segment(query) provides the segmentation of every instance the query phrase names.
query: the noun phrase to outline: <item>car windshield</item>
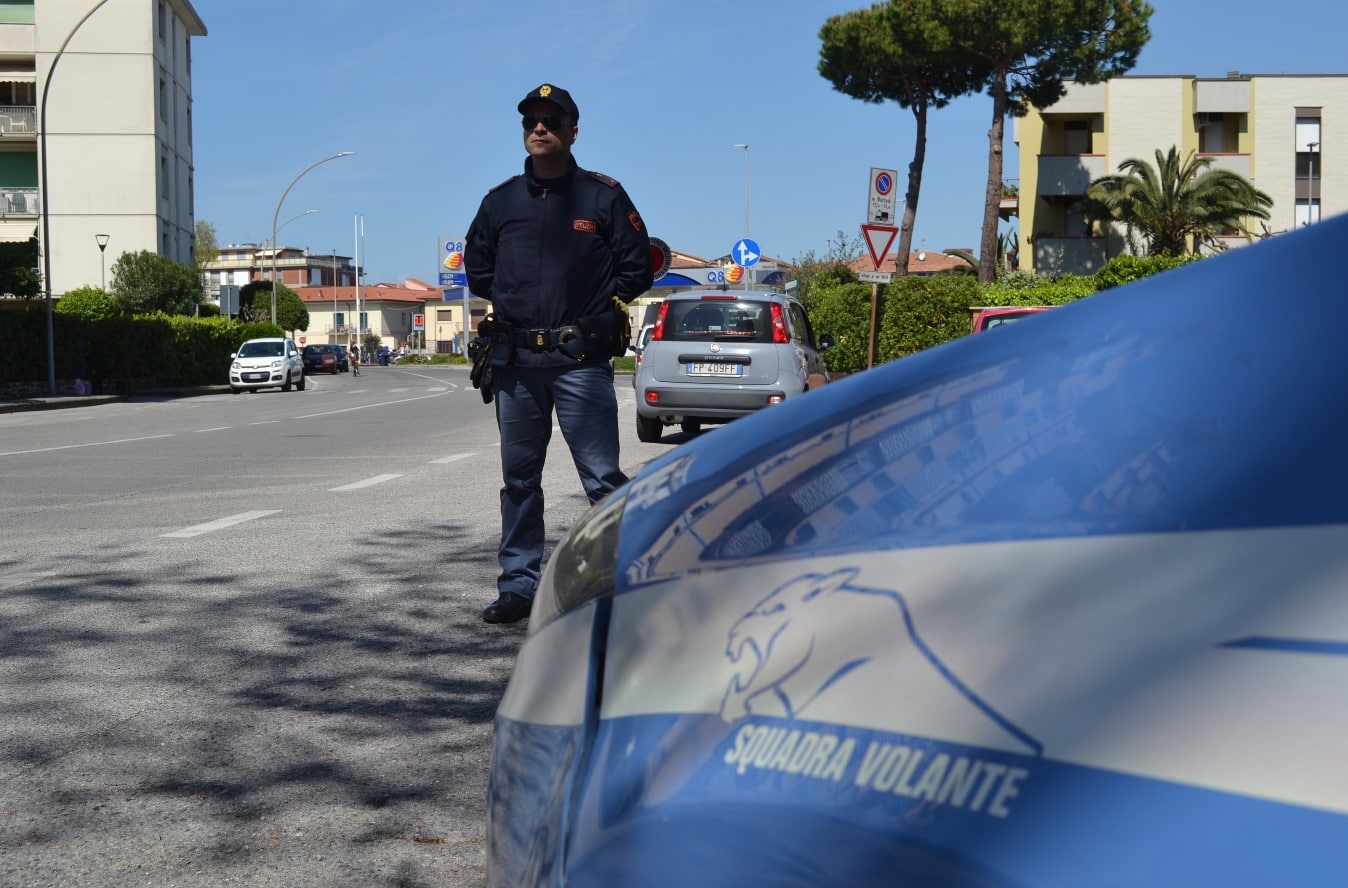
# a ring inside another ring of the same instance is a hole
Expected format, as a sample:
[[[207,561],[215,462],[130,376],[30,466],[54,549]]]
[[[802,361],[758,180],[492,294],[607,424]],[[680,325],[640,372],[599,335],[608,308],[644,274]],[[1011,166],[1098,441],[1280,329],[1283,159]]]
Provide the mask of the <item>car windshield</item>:
[[[764,301],[742,300],[669,300],[666,313],[662,339],[674,341],[727,341],[772,342],[771,303]]]
[[[282,342],[246,342],[239,351],[239,357],[274,357],[282,355]]]

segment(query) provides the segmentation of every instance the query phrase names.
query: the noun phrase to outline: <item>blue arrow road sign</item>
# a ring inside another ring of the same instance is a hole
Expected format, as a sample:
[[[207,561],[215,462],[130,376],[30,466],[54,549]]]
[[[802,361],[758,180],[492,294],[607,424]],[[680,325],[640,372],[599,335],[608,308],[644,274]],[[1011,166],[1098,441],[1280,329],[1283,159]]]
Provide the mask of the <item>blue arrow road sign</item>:
[[[760,249],[756,242],[748,238],[743,238],[736,243],[732,249],[731,254],[736,264],[746,268],[750,267],[758,262],[761,254]]]

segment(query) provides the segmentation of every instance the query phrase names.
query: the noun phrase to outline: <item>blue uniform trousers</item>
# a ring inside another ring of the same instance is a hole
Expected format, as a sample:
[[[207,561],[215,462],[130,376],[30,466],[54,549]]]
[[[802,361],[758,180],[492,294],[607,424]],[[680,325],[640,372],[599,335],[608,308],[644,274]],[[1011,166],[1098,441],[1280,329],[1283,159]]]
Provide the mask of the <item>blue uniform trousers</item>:
[[[532,598],[540,576],[544,542],[544,500],[542,474],[553,425],[553,411],[571,453],[585,492],[593,505],[628,480],[619,467],[617,405],[610,362],[584,362],[555,367],[508,367],[495,369],[493,387],[500,435],[504,486],[501,491],[502,531],[498,559],[502,572],[498,579],[498,592],[509,592]]]

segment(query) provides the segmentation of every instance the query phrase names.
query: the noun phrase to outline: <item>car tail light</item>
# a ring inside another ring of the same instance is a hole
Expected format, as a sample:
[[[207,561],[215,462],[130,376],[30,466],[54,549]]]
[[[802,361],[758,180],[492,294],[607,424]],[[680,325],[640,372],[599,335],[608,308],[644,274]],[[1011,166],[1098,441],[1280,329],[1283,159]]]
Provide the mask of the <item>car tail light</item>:
[[[653,404],[659,402],[659,392],[652,390],[647,390],[645,397],[646,401]]]
[[[773,335],[773,342],[779,344],[791,342],[786,326],[783,307],[774,302],[771,305],[771,315]]]
[[[785,399],[785,395],[776,394],[768,396],[768,405],[774,405],[783,403]]]
[[[668,302],[662,302],[659,307],[658,314],[652,331],[651,340],[662,340],[664,326],[668,309]]]

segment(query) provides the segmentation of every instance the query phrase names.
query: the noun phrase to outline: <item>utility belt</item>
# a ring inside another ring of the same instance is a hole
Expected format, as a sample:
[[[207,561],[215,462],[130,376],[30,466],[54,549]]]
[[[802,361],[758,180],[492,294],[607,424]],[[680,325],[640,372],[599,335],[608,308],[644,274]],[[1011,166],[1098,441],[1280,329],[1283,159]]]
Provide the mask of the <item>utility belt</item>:
[[[525,327],[498,320],[490,313],[478,326],[478,335],[490,344],[492,362],[497,368],[512,364],[516,349],[534,352],[558,351],[578,361],[616,357],[625,354],[630,341],[630,326],[625,309],[615,300],[615,309],[579,319],[575,324],[569,324],[554,328]]]
[[[505,325],[510,342],[514,348],[537,352],[560,350],[572,356],[583,355],[584,338],[581,328],[577,323],[556,328],[528,328]]]

